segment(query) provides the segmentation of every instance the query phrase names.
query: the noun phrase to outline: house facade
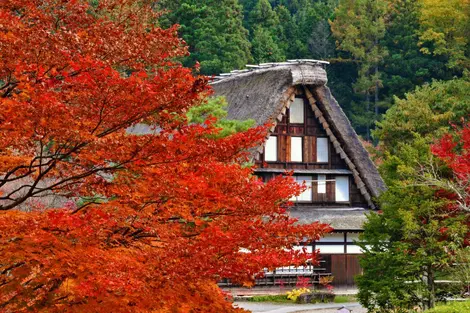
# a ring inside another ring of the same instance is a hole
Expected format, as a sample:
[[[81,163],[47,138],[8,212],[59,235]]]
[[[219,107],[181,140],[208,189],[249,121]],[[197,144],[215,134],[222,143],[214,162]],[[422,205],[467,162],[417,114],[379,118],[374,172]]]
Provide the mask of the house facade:
[[[361,250],[354,242],[363,230],[363,225],[367,213],[377,209],[374,198],[378,196],[385,186],[376,168],[347,118],[327,87],[326,62],[311,60],[293,60],[282,63],[261,64],[242,71],[237,71],[217,77],[212,85],[216,95],[225,96],[228,103],[228,118],[241,120],[254,119],[257,125],[272,124],[263,146],[253,152],[257,175],[266,181],[287,171],[293,172],[294,179],[300,183],[305,183],[308,188],[300,195],[292,199],[294,206],[289,209],[289,215],[297,219],[299,223],[311,223],[317,221],[330,224],[335,230],[318,241],[303,243],[309,251],[320,250],[321,262],[319,266],[307,268],[283,268],[266,274],[266,279],[258,281],[262,284],[276,284],[276,279],[283,279],[294,283],[297,276],[310,276],[313,281],[323,275],[333,275],[335,285],[354,285],[353,277],[361,271],[358,260]]]

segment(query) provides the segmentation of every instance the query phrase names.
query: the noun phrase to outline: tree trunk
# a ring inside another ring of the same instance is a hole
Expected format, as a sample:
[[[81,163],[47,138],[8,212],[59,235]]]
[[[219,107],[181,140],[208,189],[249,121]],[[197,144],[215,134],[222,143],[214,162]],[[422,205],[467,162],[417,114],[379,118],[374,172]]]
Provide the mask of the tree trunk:
[[[378,64],[376,64],[375,69],[375,76],[376,74],[375,83],[375,92],[374,103],[375,121],[379,120],[378,119],[379,111],[378,103],[379,99],[379,90],[378,71]]]
[[[370,111],[370,94],[368,90],[366,93],[366,111],[368,115]],[[367,121],[366,126],[366,137],[367,141],[370,141],[370,121]]]
[[[435,275],[432,265],[428,265],[428,283],[429,299],[428,303],[429,309],[430,309],[434,308],[435,304],[435,296],[436,292],[435,287]]]

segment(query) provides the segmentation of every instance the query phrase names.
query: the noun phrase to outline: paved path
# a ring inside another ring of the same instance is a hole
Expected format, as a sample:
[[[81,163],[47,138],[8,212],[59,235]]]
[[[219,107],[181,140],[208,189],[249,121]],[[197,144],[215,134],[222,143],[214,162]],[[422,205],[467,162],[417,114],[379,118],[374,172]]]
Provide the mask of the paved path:
[[[292,313],[296,312],[309,313],[335,313],[340,308],[344,306],[347,308],[352,309],[352,313],[365,313],[366,311],[360,304],[356,302],[352,303],[336,304],[337,303],[323,304],[295,304],[281,303],[259,302],[255,302],[235,301],[234,306],[248,310],[254,313]]]

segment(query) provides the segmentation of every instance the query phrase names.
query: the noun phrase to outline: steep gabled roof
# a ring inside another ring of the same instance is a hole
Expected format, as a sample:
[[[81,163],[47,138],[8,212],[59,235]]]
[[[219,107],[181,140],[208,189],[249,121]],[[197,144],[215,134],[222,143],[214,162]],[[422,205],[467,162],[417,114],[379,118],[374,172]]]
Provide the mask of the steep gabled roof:
[[[271,123],[275,124],[281,120],[290,104],[294,100],[296,88],[302,87],[318,120],[324,127],[336,151],[346,163],[353,174],[356,184],[371,208],[375,207],[370,197],[376,197],[385,189],[385,185],[368,153],[362,144],[346,116],[326,85],[327,77],[324,67],[327,62],[311,60],[294,60],[290,62],[262,64],[258,66],[250,66],[250,70],[237,71],[217,77],[212,84],[216,95],[225,96],[228,103],[228,118],[239,120],[254,119],[257,125]],[[261,146],[259,152],[263,151]]]
[[[297,85],[320,86],[326,84],[327,80],[326,71],[322,68],[321,64],[309,62],[301,63],[273,63],[262,65],[247,72],[241,71],[237,71],[226,76],[218,76],[216,81],[211,84],[217,95],[222,95],[226,97],[228,104],[228,118],[240,120],[254,119],[258,125],[262,125],[275,119],[281,112],[289,95],[286,94],[289,88]]]

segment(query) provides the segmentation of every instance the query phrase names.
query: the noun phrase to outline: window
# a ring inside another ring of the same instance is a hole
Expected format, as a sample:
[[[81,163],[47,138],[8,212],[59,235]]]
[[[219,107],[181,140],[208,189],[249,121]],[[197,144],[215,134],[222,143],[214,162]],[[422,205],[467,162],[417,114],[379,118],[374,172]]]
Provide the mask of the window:
[[[295,201],[299,202],[300,201],[304,202],[308,201],[312,201],[312,192],[311,188],[312,184],[312,177],[308,176],[298,176],[294,177],[297,182],[297,183],[302,184],[305,182],[306,187],[308,188],[297,197],[295,197],[291,198],[291,201]]]
[[[277,137],[275,136],[270,136],[266,143],[265,148],[265,161],[277,161]]]
[[[302,162],[302,137],[291,137],[291,143],[290,160],[293,162]]]
[[[290,109],[290,123],[304,123],[304,102],[302,98],[295,98],[294,102],[291,104]]]
[[[329,155],[328,150],[328,138],[324,137],[318,137],[317,140],[317,162],[326,163],[327,163],[329,158],[328,155]]]
[[[345,202],[349,201],[349,178],[346,176],[336,176],[335,193],[335,201],[338,202]]]
[[[326,175],[318,175],[317,182],[317,193],[320,194],[326,193]]]

